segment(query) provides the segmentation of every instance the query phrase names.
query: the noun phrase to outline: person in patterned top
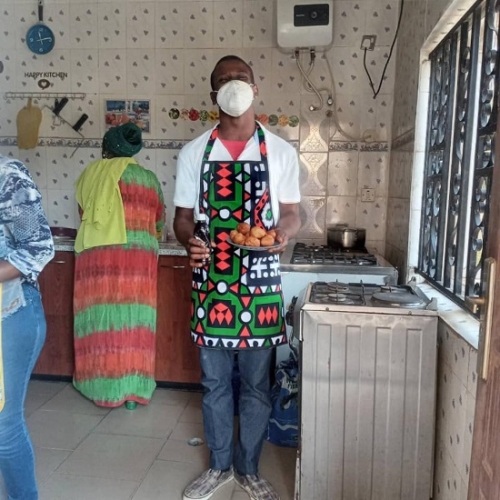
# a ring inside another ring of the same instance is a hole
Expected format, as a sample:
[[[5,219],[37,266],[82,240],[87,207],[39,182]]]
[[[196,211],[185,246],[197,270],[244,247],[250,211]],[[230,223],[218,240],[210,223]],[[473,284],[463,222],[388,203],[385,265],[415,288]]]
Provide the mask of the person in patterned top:
[[[176,208],[174,227],[177,238],[187,249],[193,271],[192,285],[191,338],[199,348],[202,373],[204,430],[210,452],[210,468],[188,485],[184,492],[183,500],[208,500],[219,488],[233,480],[246,491],[252,500],[278,500],[279,496],[273,486],[259,474],[258,464],[271,410],[270,393],[270,367],[274,348],[287,342],[283,318],[284,312],[279,255],[300,229],[299,206],[299,169],[297,153],[290,144],[267,130],[256,119],[252,101],[258,94],[252,70],[246,62],[235,56],[226,56],[217,63],[211,75],[212,101],[220,107],[220,124],[186,145],[179,154],[174,201]],[[258,251],[234,247],[228,239],[230,232],[241,224],[276,231],[278,245],[268,250]],[[241,379],[238,437],[233,447],[233,421],[234,403],[231,380],[236,358]],[[214,247],[212,252],[193,236],[194,222],[200,216],[206,219]],[[211,260],[207,266],[204,259]]]
[[[29,378],[44,343],[46,331],[46,323],[36,278],[44,267],[54,256],[54,247],[51,232],[41,204],[41,196],[26,167],[19,161],[0,155],[0,282],[2,289],[0,364],[0,468],[9,499],[38,500],[33,449],[24,418],[24,404]]]

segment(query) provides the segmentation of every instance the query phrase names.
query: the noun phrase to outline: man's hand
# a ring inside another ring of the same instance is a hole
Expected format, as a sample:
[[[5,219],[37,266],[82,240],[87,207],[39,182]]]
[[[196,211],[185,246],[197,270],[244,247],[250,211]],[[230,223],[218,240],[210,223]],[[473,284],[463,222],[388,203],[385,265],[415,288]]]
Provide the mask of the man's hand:
[[[190,266],[194,268],[200,268],[204,266],[202,261],[206,259],[210,260],[211,256],[211,250],[205,246],[203,242],[193,237],[188,240],[187,249],[190,261]],[[213,242],[211,246],[214,246]]]

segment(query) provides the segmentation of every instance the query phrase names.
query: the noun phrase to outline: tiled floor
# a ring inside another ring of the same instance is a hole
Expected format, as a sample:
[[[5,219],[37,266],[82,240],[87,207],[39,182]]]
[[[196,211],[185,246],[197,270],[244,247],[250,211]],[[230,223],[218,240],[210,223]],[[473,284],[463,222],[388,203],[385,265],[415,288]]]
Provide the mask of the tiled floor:
[[[184,487],[208,466],[208,452],[205,445],[193,447],[186,443],[191,437],[203,437],[200,394],[163,389],[156,390],[150,405],[140,406],[132,412],[123,408],[111,410],[100,408],[84,398],[67,383],[57,382],[31,381],[26,404],[26,414],[36,453],[40,500],[181,500]],[[294,486],[295,450],[277,447],[265,441],[259,469],[263,476],[270,480],[279,492],[282,500],[292,500]],[[213,495],[212,500],[245,500],[249,498],[242,489],[230,483]],[[5,492],[0,488],[0,498],[4,498]]]

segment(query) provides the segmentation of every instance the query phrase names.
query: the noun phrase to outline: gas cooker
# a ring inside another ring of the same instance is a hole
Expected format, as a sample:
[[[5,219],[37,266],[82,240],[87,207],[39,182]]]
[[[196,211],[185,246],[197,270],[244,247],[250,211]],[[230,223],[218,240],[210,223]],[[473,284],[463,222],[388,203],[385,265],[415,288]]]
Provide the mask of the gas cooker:
[[[319,281],[310,284],[305,294],[305,303],[332,306],[345,306],[408,309],[420,309],[433,311],[437,309],[435,300],[430,300],[412,283],[405,285],[386,285],[358,282],[354,283],[328,282]]]
[[[312,245],[301,243],[296,243],[292,253],[290,263],[297,265],[338,265],[361,266],[377,266],[378,264],[376,256],[367,252],[366,249],[358,249],[350,251],[321,245]]]

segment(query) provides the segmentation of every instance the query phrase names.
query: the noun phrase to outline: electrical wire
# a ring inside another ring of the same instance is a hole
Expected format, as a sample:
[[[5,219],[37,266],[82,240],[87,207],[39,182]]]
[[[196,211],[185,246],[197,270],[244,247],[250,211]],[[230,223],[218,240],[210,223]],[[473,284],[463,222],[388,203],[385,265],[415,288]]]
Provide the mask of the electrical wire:
[[[404,0],[400,0],[400,9],[398,21],[393,41],[392,42],[387,60],[384,66],[383,70],[377,90],[376,90],[372,79],[366,64],[367,47],[364,48],[363,65],[366,73],[368,77],[370,86],[373,92],[373,98],[376,99],[380,91],[384,81],[385,75],[389,62],[391,59],[393,51],[398,35],[400,29],[401,23],[404,7]]]

